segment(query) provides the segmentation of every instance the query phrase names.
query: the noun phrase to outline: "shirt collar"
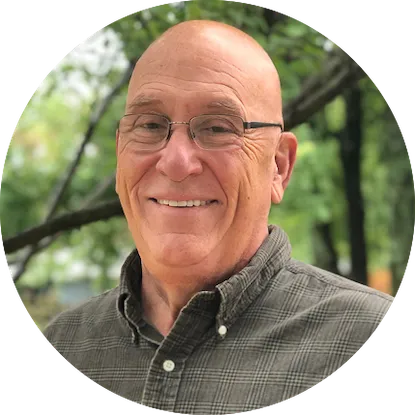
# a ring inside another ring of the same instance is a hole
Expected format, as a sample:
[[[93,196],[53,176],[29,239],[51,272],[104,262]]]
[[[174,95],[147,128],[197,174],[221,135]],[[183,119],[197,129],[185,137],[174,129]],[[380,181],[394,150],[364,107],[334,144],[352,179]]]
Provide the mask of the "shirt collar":
[[[251,260],[242,270],[216,286],[216,295],[210,295],[209,300],[219,299],[220,305],[212,308],[216,314],[216,323],[218,327],[224,325],[229,328],[240,315],[265,288],[270,279],[279,272],[290,258],[291,254],[291,247],[287,235],[277,226],[269,225],[269,234]],[[133,338],[137,335],[138,328],[142,321],[141,303],[140,299],[142,274],[141,267],[141,260],[138,253],[135,249],[127,258],[122,266],[118,300],[118,310],[133,332]],[[203,292],[194,296],[189,303],[195,311],[196,304],[203,304],[206,309],[207,292]]]
[[[138,340],[138,328],[139,324],[142,319],[142,315],[140,301],[140,292],[142,272],[141,269],[141,259],[136,248],[128,256],[122,265],[120,279],[119,292],[117,302],[117,308],[123,319],[128,325],[132,332],[134,342]]]
[[[269,234],[250,261],[239,273],[235,274],[228,279],[216,286],[221,298],[220,306],[216,317],[218,326],[224,325],[228,328],[265,288],[271,278],[279,272],[289,260],[291,256],[291,246],[285,232],[277,226],[269,225]]]

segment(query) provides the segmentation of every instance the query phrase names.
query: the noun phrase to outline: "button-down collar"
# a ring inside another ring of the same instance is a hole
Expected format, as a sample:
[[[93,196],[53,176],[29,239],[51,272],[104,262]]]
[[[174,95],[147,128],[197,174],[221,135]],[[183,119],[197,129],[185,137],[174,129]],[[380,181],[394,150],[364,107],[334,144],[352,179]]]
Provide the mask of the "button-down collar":
[[[188,318],[177,319],[175,329],[181,331],[181,335],[188,331],[198,330],[200,336],[212,323],[212,319],[216,319],[216,328],[219,338],[224,338],[224,329],[218,330],[223,326],[227,332],[235,321],[262,291],[268,282],[285,264],[290,258],[291,248],[286,234],[279,228],[275,226],[270,226],[268,236],[251,260],[242,270],[216,286],[215,291],[204,291],[197,293],[181,311],[182,316],[187,314]],[[143,335],[143,328],[146,324],[143,318],[141,304],[141,281],[142,277],[141,262],[138,252],[134,250],[127,258],[122,267],[118,301],[118,309],[132,331],[133,341],[138,342],[139,334]],[[196,329],[191,320],[197,316],[198,324]],[[183,322],[189,322],[188,326]]]

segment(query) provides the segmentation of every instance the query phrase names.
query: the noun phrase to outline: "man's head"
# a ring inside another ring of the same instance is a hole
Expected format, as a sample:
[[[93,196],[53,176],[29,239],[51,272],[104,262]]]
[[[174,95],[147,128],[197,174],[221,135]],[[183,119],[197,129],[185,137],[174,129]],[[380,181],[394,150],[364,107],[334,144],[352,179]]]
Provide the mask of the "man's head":
[[[191,138],[188,125],[172,124],[170,137],[165,146],[155,151],[142,151],[133,135],[120,128],[117,138],[117,190],[133,237],[145,267],[152,273],[179,270],[184,282],[189,276],[197,275],[206,280],[233,272],[249,260],[267,235],[267,220],[271,201],[279,204],[289,180],[295,159],[296,141],[292,133],[283,133],[279,127],[269,127],[245,130],[240,147],[220,150],[201,149]],[[151,45],[138,61],[129,85],[125,114],[159,114],[174,122],[187,122],[194,117],[204,114],[215,114],[240,117],[244,120],[283,124],[279,78],[271,59],[253,39],[241,31],[221,23],[202,21],[190,21],[174,26]],[[143,128],[155,130],[159,127],[151,121]],[[186,202],[194,207],[169,206]]]

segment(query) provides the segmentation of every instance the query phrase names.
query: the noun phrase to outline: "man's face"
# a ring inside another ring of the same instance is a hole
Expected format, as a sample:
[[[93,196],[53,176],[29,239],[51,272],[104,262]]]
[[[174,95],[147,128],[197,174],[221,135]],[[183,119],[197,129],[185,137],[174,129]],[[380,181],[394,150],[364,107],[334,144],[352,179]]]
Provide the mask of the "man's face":
[[[170,267],[193,267],[206,274],[227,272],[245,256],[251,257],[250,247],[260,234],[266,232],[268,214],[271,201],[271,191],[276,170],[275,151],[281,132],[279,128],[268,128],[246,131],[243,148],[235,150],[210,151],[201,149],[189,138],[188,125],[173,125],[171,137],[165,148],[151,153],[136,151],[133,144],[120,133],[117,140],[117,190],[132,234],[145,266],[160,264]],[[256,69],[234,54],[216,47],[200,49],[200,45],[190,45],[186,48],[160,48],[150,52],[138,64],[129,89],[126,113],[154,113],[164,115],[172,121],[189,121],[192,117],[204,114],[222,114],[239,115],[246,121],[280,122],[279,115],[268,118],[259,91]],[[184,201],[193,201],[194,207],[169,206]]]

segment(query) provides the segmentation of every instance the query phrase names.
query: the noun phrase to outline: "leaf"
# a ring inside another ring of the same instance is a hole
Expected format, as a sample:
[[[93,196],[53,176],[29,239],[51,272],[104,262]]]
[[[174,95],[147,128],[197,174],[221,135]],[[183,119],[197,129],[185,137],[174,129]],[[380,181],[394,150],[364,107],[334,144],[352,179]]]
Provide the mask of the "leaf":
[[[333,132],[337,132],[343,129],[345,125],[346,117],[346,108],[345,103],[343,97],[339,96],[326,106],[325,109],[326,118],[329,130]]]
[[[287,37],[294,38],[299,38],[304,36],[308,34],[310,30],[308,26],[293,19],[290,19],[289,23],[284,29],[284,31]]]

